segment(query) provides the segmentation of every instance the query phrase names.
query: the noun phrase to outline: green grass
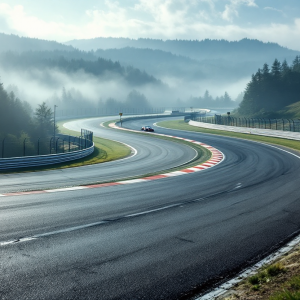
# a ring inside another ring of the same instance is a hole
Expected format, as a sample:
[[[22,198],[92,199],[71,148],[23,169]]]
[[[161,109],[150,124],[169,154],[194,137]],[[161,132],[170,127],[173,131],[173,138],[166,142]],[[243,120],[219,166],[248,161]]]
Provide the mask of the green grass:
[[[164,127],[174,129],[184,130],[197,132],[202,133],[219,135],[236,138],[240,138],[250,140],[278,145],[286,147],[300,151],[300,141],[291,140],[287,139],[271,137],[262,136],[250,134],[246,134],[226,131],[221,130],[209,129],[198,127],[192,126],[182,120],[177,120],[175,121],[163,121],[158,123],[158,125]]]
[[[46,171],[50,170],[70,168],[83,166],[111,161],[127,157],[131,154],[131,149],[127,146],[121,143],[114,141],[97,137],[94,137],[95,150],[92,154],[84,158],[77,160],[48,166],[34,167],[24,169],[24,168],[17,169],[5,171],[0,171],[0,174],[16,173],[25,172]],[[78,136],[78,132],[69,130],[62,126],[64,122],[62,121],[58,123],[60,133],[69,135]]]
[[[292,292],[288,291],[284,291],[282,292],[270,297],[270,300],[300,300],[300,292]]]
[[[194,149],[196,149],[195,150],[197,154],[194,159],[186,164],[173,168],[157,172],[148,173],[143,175],[143,177],[153,176],[156,175],[168,172],[171,172],[181,170],[184,168],[187,168],[203,163],[211,158],[212,153],[208,150],[205,148],[195,144],[181,140],[178,140],[173,138],[156,135],[149,134],[142,131],[140,132],[133,132],[127,131],[128,134],[137,134],[146,135],[150,138],[156,138],[170,141],[175,143],[184,144]],[[110,121],[103,123],[103,126],[108,127],[109,124],[112,123],[119,121],[120,120],[112,120],[114,121]],[[135,177],[125,178],[128,179],[133,179],[141,177],[139,176],[133,176]]]
[[[300,276],[293,276],[289,281],[285,283],[285,286],[283,290],[282,291],[275,294],[270,297],[270,300],[300,300]]]
[[[282,273],[286,272],[286,269],[279,263],[275,263],[263,269],[263,270],[256,274],[248,278],[248,282],[250,283],[251,287],[252,290],[257,291],[260,289],[263,284],[268,282],[273,279],[272,278],[277,276]]]

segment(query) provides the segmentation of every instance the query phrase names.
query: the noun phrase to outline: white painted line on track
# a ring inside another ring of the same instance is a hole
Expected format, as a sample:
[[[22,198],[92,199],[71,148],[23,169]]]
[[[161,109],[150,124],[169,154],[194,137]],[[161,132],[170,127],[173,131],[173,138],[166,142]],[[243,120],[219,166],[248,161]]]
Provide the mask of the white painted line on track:
[[[168,137],[182,140],[202,146],[208,149],[212,153],[212,157],[207,161],[203,164],[194,166],[186,169],[145,177],[130,180],[126,180],[110,183],[103,183],[80,186],[69,187],[53,189],[41,190],[22,192],[16,192],[0,194],[0,198],[1,197],[38,194],[39,193],[51,193],[71,191],[82,190],[84,189],[105,187],[119,185],[132,184],[150,181],[156,180],[164,178],[173,177],[201,171],[217,165],[225,159],[225,155],[217,149],[209,145],[193,140],[164,134],[150,133],[155,135]],[[132,130],[118,127],[114,123],[110,123],[108,127],[134,132],[139,132],[141,131]],[[121,143],[131,148],[134,153],[132,156],[125,158],[125,160],[137,154],[137,150],[131,146],[124,143]],[[196,157],[197,153],[196,153],[194,158],[189,161],[192,161]],[[120,143],[122,142],[116,141]]]
[[[143,179],[144,178],[140,179],[136,179],[123,181],[119,181],[118,183],[123,184],[129,184],[142,182],[146,182],[147,180],[148,179]]]
[[[78,190],[87,189],[87,187],[85,186],[74,186],[76,187],[72,187],[62,188],[57,189],[43,190],[47,193],[53,193],[58,192],[71,191]]]

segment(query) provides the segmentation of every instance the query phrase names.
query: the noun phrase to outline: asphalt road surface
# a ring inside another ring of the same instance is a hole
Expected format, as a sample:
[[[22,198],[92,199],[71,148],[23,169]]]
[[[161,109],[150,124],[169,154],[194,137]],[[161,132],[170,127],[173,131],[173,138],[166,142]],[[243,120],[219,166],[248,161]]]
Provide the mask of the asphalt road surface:
[[[193,295],[200,293],[246,266],[258,260],[299,232],[300,226],[300,198],[299,194],[300,162],[299,157],[273,147],[253,142],[208,135],[170,130],[154,127],[157,132],[170,134],[200,141],[218,148],[227,157],[221,164],[207,170],[181,176],[128,185],[55,193],[0,198],[1,265],[0,282],[0,299],[184,299],[191,299]],[[181,163],[195,155],[190,148],[146,136],[121,133],[116,130],[100,129],[100,120],[87,120],[70,123],[68,127],[82,127],[131,145],[138,150],[138,155],[123,161],[111,163],[95,171],[91,168],[91,177],[84,175],[84,180],[95,180],[94,171],[102,178],[106,176],[102,171],[112,176],[125,177],[129,174],[139,174],[148,169],[155,170],[176,164],[178,156]],[[57,186],[57,182],[52,182],[51,172],[42,172],[39,177],[47,179],[41,184],[36,173],[15,176],[1,176],[1,182],[7,180],[1,187],[1,191],[22,189],[22,181],[28,186],[36,184],[37,188]],[[78,168],[71,172],[74,176],[69,180],[66,175],[59,179],[70,186],[89,170]],[[143,125],[150,125],[158,120],[124,122],[125,127],[138,129]],[[113,170],[115,165],[118,170],[117,176]],[[156,161],[155,152],[160,157]]]

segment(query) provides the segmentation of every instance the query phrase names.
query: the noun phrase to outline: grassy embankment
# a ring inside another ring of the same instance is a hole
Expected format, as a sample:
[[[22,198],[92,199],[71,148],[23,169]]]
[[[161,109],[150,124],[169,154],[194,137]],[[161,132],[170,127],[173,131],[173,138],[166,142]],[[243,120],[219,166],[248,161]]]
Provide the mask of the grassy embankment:
[[[193,131],[203,133],[220,135],[229,137],[246,139],[255,141],[259,142],[268,143],[285,147],[300,151],[300,141],[271,137],[256,135],[252,134],[238,133],[220,130],[210,129],[192,126],[182,120],[177,120],[175,121],[163,121],[158,123],[158,125],[163,127],[182,130]]]
[[[43,171],[58,169],[62,169],[83,166],[111,161],[123,158],[129,156],[131,152],[131,149],[125,145],[121,143],[97,137],[94,137],[94,141],[95,147],[94,153],[84,158],[74,161],[57,164],[48,166],[35,167],[23,169],[23,168],[5,171],[0,171],[1,174],[26,172]],[[63,127],[63,121],[59,122],[58,121],[58,125],[60,133],[76,136],[78,136],[78,132],[72,131],[67,129]]]
[[[239,283],[226,294],[216,299],[221,300],[232,300],[236,299],[259,300],[300,300],[300,246],[298,245],[295,249],[278,259],[272,265],[266,266],[260,270],[257,274],[246,279]],[[237,133],[196,127],[189,125],[183,121],[167,121],[159,122],[158,125],[163,127],[175,129],[193,131],[201,133],[215,134],[229,137],[240,138],[261,142],[273,144],[290,148],[296,150],[300,151],[300,142],[292,140],[254,135]]]
[[[278,259],[271,265],[264,267],[256,274],[244,280],[238,284],[226,294],[216,299],[217,300],[233,300],[237,299],[258,300],[300,300],[300,249],[299,245],[289,253]]]
[[[146,135],[150,138],[156,138],[170,141],[176,143],[184,144],[194,149],[197,153],[194,159],[191,161],[183,165],[166,170],[157,172],[148,173],[143,175],[145,177],[151,176],[163,173],[164,172],[171,172],[183,169],[183,168],[187,168],[203,163],[211,158],[211,152],[205,148],[195,144],[181,140],[178,140],[174,138],[166,137],[143,132],[144,131],[138,132],[133,132],[127,131],[128,134],[139,134]],[[113,122],[117,122],[119,120],[115,120],[113,121],[109,121],[102,124],[104,125],[102,126],[109,127],[109,124]],[[134,176],[136,177],[126,178],[128,179],[132,179],[140,177],[141,176]]]

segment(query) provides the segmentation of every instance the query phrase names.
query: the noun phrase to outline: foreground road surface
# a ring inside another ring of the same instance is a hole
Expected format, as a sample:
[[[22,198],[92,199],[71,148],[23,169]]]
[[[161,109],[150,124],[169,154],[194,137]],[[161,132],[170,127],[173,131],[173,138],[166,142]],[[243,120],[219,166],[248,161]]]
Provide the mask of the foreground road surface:
[[[300,225],[300,198],[298,190],[300,175],[300,159],[279,149],[256,143],[241,140],[155,128],[157,132],[166,133],[204,142],[217,148],[225,154],[226,158],[221,164],[208,170],[181,176],[135,184],[48,194],[7,197],[0,198],[1,266],[0,280],[1,284],[0,294],[3,299],[183,299],[202,291],[215,282],[258,259],[298,232]],[[131,128],[139,128],[143,121],[134,121],[123,124]],[[92,120],[84,122],[85,128],[93,130],[97,125]],[[123,161],[122,175],[130,168],[132,161]],[[139,136],[131,135],[127,143],[131,145],[131,136],[137,148]],[[110,130],[110,136],[117,134],[116,138],[122,138],[116,130]],[[147,136],[142,138],[141,144],[147,143]],[[161,161],[153,161],[157,169]],[[156,122],[147,120],[147,125]],[[81,173],[79,167],[74,173]],[[159,146],[160,141],[154,143]]]

